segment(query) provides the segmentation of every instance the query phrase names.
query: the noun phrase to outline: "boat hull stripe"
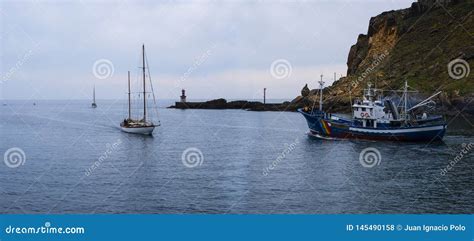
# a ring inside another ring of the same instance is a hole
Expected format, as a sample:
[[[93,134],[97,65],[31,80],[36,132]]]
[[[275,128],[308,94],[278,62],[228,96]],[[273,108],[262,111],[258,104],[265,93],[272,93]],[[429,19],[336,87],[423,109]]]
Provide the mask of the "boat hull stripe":
[[[381,130],[371,129],[358,128],[350,127],[349,130],[352,131],[366,133],[379,133],[381,134],[388,133],[386,134],[402,133],[421,132],[426,131],[441,130],[445,129],[445,125],[440,125],[438,126],[421,127],[413,128],[399,129],[393,130],[385,129]]]

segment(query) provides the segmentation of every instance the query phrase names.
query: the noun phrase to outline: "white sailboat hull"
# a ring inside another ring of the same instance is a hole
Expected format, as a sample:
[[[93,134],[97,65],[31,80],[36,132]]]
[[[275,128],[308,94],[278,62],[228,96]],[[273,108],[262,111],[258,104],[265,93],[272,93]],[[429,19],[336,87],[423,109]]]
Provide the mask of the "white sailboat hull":
[[[155,126],[141,127],[123,127],[122,125],[121,130],[128,133],[136,134],[151,135],[153,132],[155,128]]]

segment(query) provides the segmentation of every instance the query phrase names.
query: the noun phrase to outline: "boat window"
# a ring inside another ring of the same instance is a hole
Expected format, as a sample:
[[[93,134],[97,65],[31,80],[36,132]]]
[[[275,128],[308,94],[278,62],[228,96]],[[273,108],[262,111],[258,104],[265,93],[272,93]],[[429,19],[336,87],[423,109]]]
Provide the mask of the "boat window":
[[[366,111],[366,108],[362,108],[362,111]]]

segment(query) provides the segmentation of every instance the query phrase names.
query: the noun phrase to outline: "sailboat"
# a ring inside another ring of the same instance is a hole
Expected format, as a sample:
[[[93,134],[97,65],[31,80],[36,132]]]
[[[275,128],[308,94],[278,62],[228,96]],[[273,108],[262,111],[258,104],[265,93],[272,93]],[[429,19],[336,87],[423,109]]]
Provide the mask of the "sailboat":
[[[95,96],[95,86],[94,84],[93,91],[93,101],[91,105],[92,108],[96,108],[97,106]]]
[[[145,68],[146,70],[145,53],[145,48],[143,44],[142,49],[142,62],[143,64],[141,68],[143,72],[143,91],[139,94],[142,94],[143,98],[143,115],[141,119],[133,119],[131,111],[131,93],[130,74],[130,70],[128,73],[128,117],[123,120],[120,125],[122,131],[129,133],[138,134],[151,135],[157,125],[155,125],[152,121],[147,119],[147,112],[146,93],[147,95],[146,88],[146,75]],[[156,108],[156,103],[152,85],[151,84],[151,78],[150,80],[151,90],[155,104],[155,110]]]

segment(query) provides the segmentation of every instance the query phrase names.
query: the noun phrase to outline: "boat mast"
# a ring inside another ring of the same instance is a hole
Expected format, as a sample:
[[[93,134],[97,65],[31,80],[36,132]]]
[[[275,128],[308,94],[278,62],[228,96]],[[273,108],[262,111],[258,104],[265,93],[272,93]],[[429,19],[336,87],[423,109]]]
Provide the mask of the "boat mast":
[[[322,106],[323,102],[322,104],[323,98],[323,89],[324,83],[322,79],[323,77],[322,73],[321,76],[321,80],[319,81],[320,87],[320,99],[319,106],[319,110],[322,111]]]
[[[349,93],[350,105],[351,117],[353,118],[354,116],[352,100],[352,85],[349,85]]]
[[[406,123],[408,118],[407,113],[407,94],[408,94],[407,90],[408,86],[407,84],[407,80],[405,80],[404,93],[404,115],[405,121]]]
[[[131,95],[130,88],[131,90],[130,85],[130,71],[128,71],[128,115],[130,120],[131,118]]]
[[[143,121],[146,122],[146,94],[145,77],[145,48],[143,43],[142,48],[142,53],[143,71],[143,114]]]
[[[95,103],[96,102],[95,97],[95,86],[94,84],[93,91],[93,103]]]

